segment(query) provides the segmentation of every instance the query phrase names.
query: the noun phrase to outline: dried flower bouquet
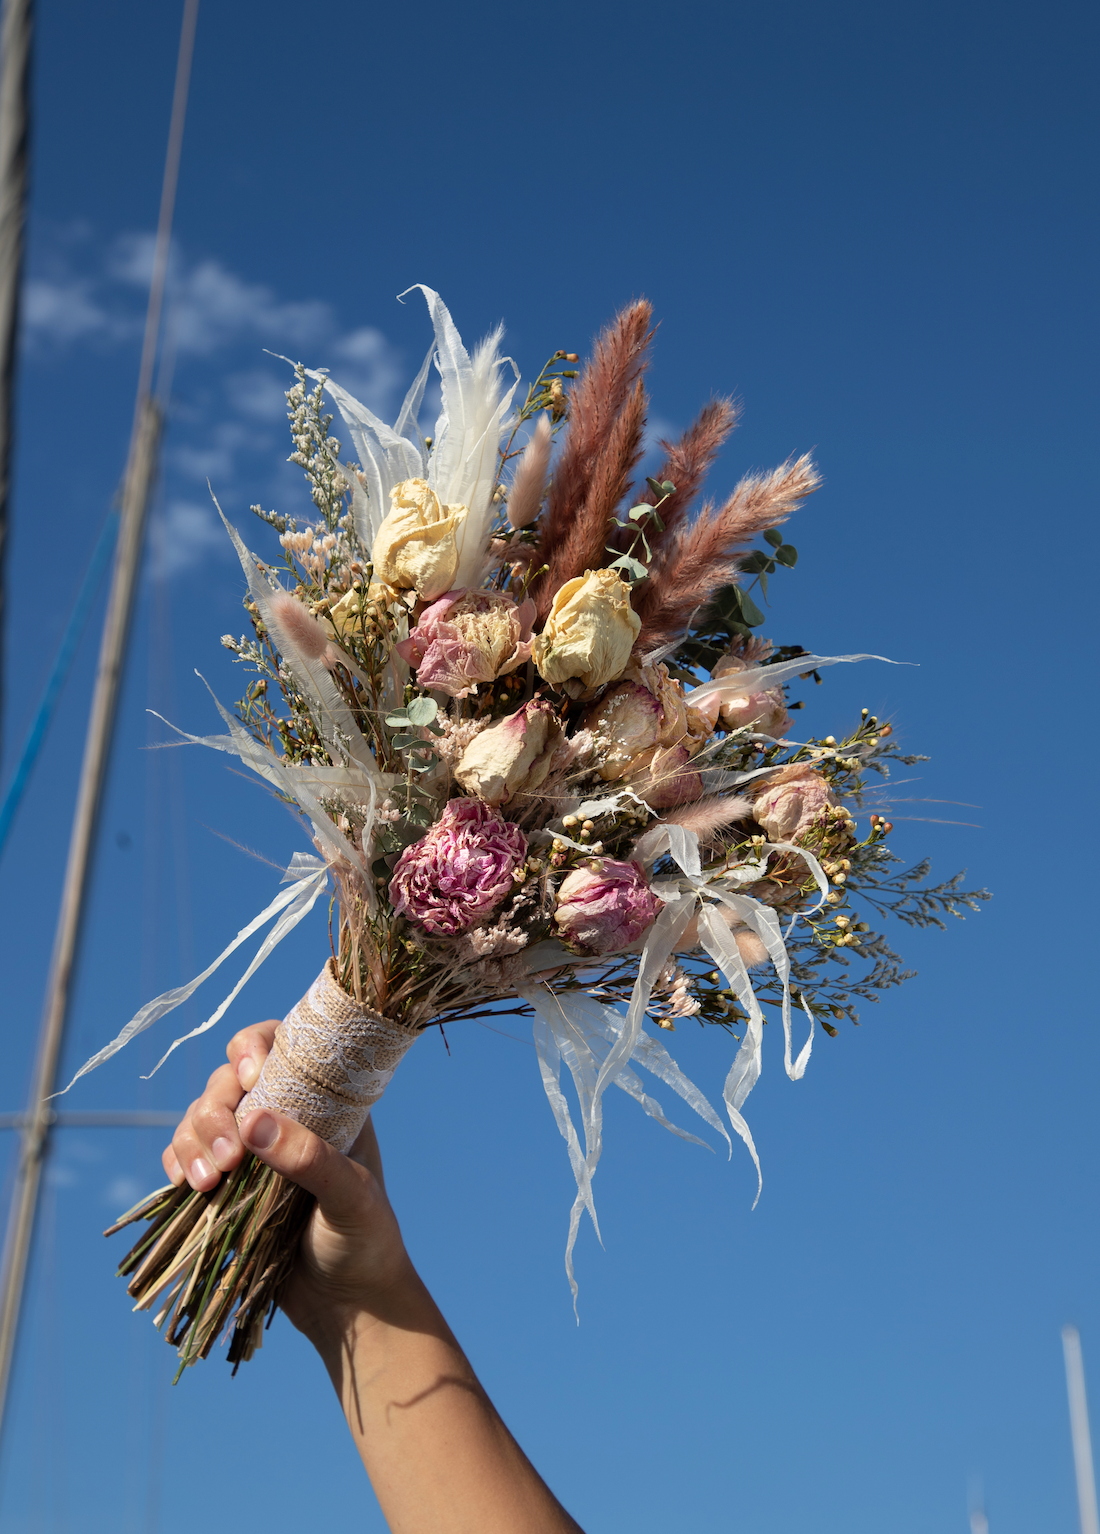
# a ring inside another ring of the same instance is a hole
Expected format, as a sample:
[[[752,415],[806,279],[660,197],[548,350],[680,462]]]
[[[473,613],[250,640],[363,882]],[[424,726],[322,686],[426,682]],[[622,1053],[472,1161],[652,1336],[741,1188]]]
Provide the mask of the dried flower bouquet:
[[[410,1043],[426,1028],[508,1005],[531,1012],[543,1082],[577,1177],[565,1262],[575,1298],[571,1253],[600,1153],[602,1092],[613,1083],[677,1135],[634,1069],[647,1068],[728,1141],[721,1118],[642,1022],[670,1032],[686,1017],[732,1032],[739,1046],[723,1090],[728,1120],[760,1167],[742,1107],[760,1072],[765,1005],[781,1013],[788,1075],[803,1075],[814,1036],[907,975],[858,907],[933,925],[985,897],[949,884],[923,888],[924,866],[897,877],[883,817],[856,825],[866,779],[896,757],[889,726],[864,713],[843,739],[792,741],[787,685],[837,661],[759,639],[763,616],[750,591],[798,558],[778,529],[819,483],[808,457],[742,481],[722,504],[696,505],[707,472],[737,417],[728,400],[710,403],[636,495],[630,480],[642,456],[650,305],[633,303],[598,338],[583,373],[574,354],[556,351],[516,410],[497,331],[469,356],[439,295],[425,288],[435,340],[392,429],[323,374],[298,366],[287,396],[295,461],[310,482],[314,511],[308,524],[252,507],[277,536],[283,558],[258,560],[225,522],[246,574],[253,637],[221,641],[256,677],[209,746],[235,754],[310,822],[317,857],[295,854],[283,891],[200,978],[148,1004],[85,1071],[183,1000],[234,948],[273,916],[275,925],[233,992],[202,1027],[211,1027],[261,960],[334,881],[339,914],[332,958],[284,1023],[260,1081],[241,1106],[275,1105],[346,1149]],[[169,1187],[146,1198],[113,1228],[146,1219],[149,1228],[120,1266],[140,1306],[154,1306],[184,1365],[204,1356],[226,1328],[234,1366],[258,1346],[311,1209],[311,1200],[251,1157],[211,1195]],[[432,362],[441,380],[441,412],[432,438],[417,425]],[[322,403],[327,391],[347,424],[359,462],[343,462]],[[564,1059],[578,1088],[583,1149],[559,1082]],[[809,1020],[809,1037],[792,1060],[792,1002]]]

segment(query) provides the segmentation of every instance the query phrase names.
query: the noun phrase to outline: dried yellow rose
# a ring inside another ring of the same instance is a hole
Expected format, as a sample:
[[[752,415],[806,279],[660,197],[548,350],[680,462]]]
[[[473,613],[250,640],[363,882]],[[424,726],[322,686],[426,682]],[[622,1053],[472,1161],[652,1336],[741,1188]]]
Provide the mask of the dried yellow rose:
[[[553,686],[575,681],[589,693],[622,675],[641,627],[641,620],[631,607],[629,586],[613,571],[606,569],[588,572],[565,583],[555,596],[542,634],[534,640],[533,656],[540,675]]]
[[[452,589],[459,562],[459,544],[468,512],[464,505],[444,505],[424,479],[414,478],[398,483],[391,492],[391,510],[384,519],[375,538],[372,553],[374,572],[378,579],[402,590],[414,589],[424,600],[434,600]]]

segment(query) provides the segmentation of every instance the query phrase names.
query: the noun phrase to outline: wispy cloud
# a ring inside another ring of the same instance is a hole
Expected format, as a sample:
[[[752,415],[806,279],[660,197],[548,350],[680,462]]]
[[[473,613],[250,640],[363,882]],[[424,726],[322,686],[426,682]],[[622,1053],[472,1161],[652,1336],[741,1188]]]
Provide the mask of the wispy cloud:
[[[226,539],[205,491],[208,478],[226,503],[268,501],[276,491],[285,499],[285,391],[292,381],[287,366],[262,352],[282,353],[330,370],[340,383],[382,417],[391,417],[415,369],[378,328],[344,325],[331,302],[307,296],[285,297],[268,284],[251,280],[212,257],[193,260],[178,246],[172,254],[166,309],[166,340],[176,357],[174,395],[166,447],[167,503],[150,528],[150,555],[159,574],[176,577],[223,553]],[[40,266],[26,286],[23,312],[25,345],[31,361],[46,368],[80,350],[100,355],[126,347],[136,354],[152,265],[154,238],[145,232],[121,236],[104,246],[84,227],[61,231],[40,250]]]
[[[205,502],[172,499],[152,521],[149,530],[149,558],[155,574],[162,578],[172,578],[209,564],[212,559],[220,561],[228,558],[231,547],[212,501]]]

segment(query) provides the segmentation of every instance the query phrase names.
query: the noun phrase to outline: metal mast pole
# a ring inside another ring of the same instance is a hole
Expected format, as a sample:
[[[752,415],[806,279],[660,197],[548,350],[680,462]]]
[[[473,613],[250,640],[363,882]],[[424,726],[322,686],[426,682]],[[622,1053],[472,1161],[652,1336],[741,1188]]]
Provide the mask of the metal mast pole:
[[[15,364],[23,257],[28,175],[30,60],[33,25],[32,0],[4,0],[0,14],[0,636],[5,620],[3,573],[6,562],[6,539],[12,463]],[[0,663],[0,704],[3,696],[2,667]]]
[[[1098,1513],[1082,1353],[1078,1330],[1072,1326],[1065,1326],[1062,1331],[1072,1439],[1077,1485],[1081,1534],[1100,1534],[1100,1519]]]
[[[163,300],[198,5],[198,0],[185,0],[167,153],[133,427],[123,489],[119,537],[104,627],[34,1074],[22,1136],[21,1152],[8,1225],[0,1300],[0,1433],[2,1429],[23,1290],[52,1115],[47,1099],[54,1088],[81,925],[83,900],[112,734],[148,504],[155,477],[162,420],[151,390]]]

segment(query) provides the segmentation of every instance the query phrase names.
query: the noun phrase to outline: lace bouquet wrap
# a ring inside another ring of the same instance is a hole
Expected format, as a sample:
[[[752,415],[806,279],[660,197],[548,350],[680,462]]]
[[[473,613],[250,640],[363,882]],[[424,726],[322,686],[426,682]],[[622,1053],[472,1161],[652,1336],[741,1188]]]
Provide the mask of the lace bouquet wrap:
[[[304,816],[314,852],[294,854],[281,891],[198,978],[148,1003],[79,1075],[185,1000],[234,950],[271,920],[271,929],[232,992],[195,1033],[213,1026],[269,951],[306,915],[332,880],[338,916],[332,957],[280,1026],[263,1074],[238,1111],[268,1105],[349,1150],[409,1044],[428,1027],[508,1009],[531,1015],[541,1077],[577,1182],[566,1247],[566,1271],[576,1300],[572,1252],[601,1151],[603,1092],[615,1085],[670,1131],[692,1140],[645,1088],[641,1068],[675,1094],[732,1148],[731,1127],[760,1166],[743,1107],[761,1071],[765,1005],[781,1015],[787,1075],[803,1075],[815,1036],[906,975],[871,921],[893,909],[906,920],[938,924],[985,894],[925,884],[926,864],[899,874],[886,842],[892,826],[867,797],[867,780],[897,756],[890,727],[865,710],[842,738],[794,739],[788,686],[842,660],[759,638],[764,618],[751,593],[798,559],[778,528],[819,483],[808,457],[742,480],[722,503],[697,504],[706,472],[736,421],[732,404],[715,399],[639,488],[630,484],[643,453],[651,309],[636,302],[599,335],[583,372],[574,353],[556,352],[515,406],[518,374],[493,334],[469,355],[439,295],[424,287],[435,338],[392,428],[326,376],[298,365],[287,398],[294,453],[313,495],[309,523],[254,507],[273,547],[258,559],[222,515],[247,579],[252,636],[221,641],[253,677],[218,736],[184,738],[234,755]],[[211,1194],[169,1186],[146,1198],[115,1225],[149,1222],[120,1268],[139,1307],[152,1308],[184,1365],[204,1356],[224,1331],[233,1366],[252,1355],[283,1291],[313,1200],[249,1155]],[[678,1067],[660,1038],[691,1018],[737,1044],[722,1092],[726,1121]],[[322,403],[327,392],[347,424],[358,461],[343,461]],[[442,403],[432,436],[419,432],[423,395],[434,365]],[[562,1086],[563,1060],[577,1089],[580,1134]],[[796,1058],[792,1039],[795,1008],[809,1027]]]

